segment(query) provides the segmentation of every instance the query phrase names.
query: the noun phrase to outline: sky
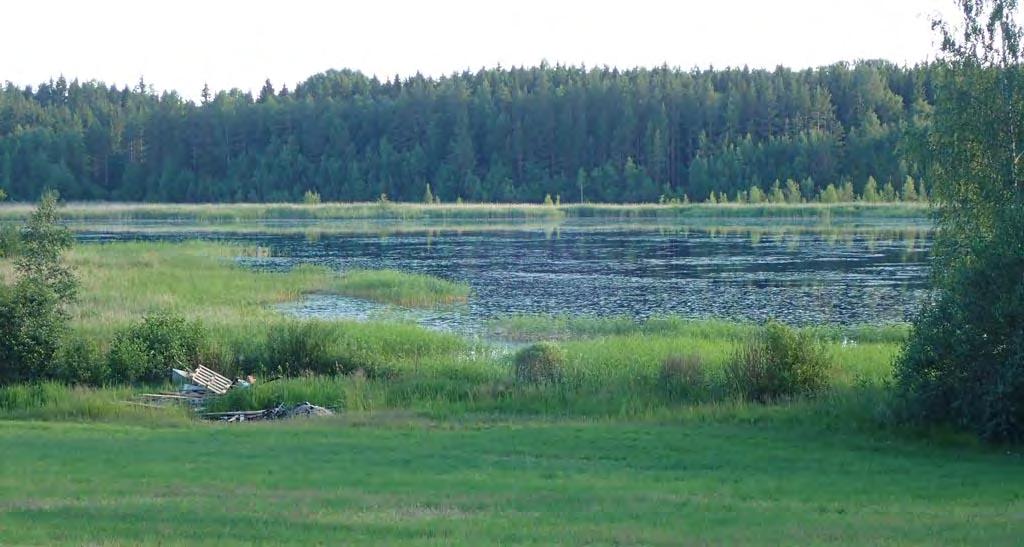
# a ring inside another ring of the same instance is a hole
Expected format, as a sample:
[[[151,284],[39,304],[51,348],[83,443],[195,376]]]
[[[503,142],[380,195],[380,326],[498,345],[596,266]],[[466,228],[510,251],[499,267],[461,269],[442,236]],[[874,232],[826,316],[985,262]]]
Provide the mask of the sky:
[[[497,2],[482,0],[366,0],[358,2],[292,0],[272,2],[223,0],[155,2],[121,0],[6,2],[0,33],[0,80],[31,86],[58,76],[133,85],[141,76],[158,91],[176,90],[187,98],[197,98],[205,82],[215,91],[235,87],[256,92],[266,79],[291,86],[315,73],[346,67],[385,78],[421,73],[432,76],[485,67],[548,64],[629,67],[667,65],[684,69],[733,66],[806,68],[842,61],[882,58],[908,65],[935,57],[936,37],[930,26],[931,17],[955,15],[953,0],[714,0],[690,1],[520,0]]]

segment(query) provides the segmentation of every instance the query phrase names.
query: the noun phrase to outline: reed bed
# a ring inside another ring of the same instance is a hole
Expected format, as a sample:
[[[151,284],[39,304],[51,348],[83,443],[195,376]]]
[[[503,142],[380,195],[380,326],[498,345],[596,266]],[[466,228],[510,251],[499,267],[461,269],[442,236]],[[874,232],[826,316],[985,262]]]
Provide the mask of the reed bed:
[[[288,203],[234,203],[212,204],[69,202],[62,210],[62,217],[70,221],[178,220],[203,223],[285,219],[339,220],[344,219],[391,219],[407,221],[415,220],[608,218],[625,219],[700,217],[721,218],[738,217],[761,218],[823,218],[840,217],[863,218],[928,218],[932,208],[927,203],[907,202],[874,203],[858,202],[828,204],[816,203],[789,204],[779,203],[744,204],[665,204],[645,203],[623,204],[576,204],[550,205],[527,203],[498,204],[490,203],[431,204],[384,202],[300,204]],[[0,204],[0,220],[16,220],[26,218],[32,210],[32,204]]]

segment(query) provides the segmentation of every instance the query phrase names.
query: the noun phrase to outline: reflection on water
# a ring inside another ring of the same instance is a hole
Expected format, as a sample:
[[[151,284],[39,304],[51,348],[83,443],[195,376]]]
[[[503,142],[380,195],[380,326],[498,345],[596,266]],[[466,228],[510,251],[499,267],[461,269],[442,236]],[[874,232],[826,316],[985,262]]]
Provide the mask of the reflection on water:
[[[152,229],[146,226],[93,229],[80,233],[82,241],[206,238],[270,246],[273,256],[239,259],[255,268],[287,268],[300,263],[324,264],[339,270],[350,268],[389,268],[427,273],[471,283],[475,294],[463,309],[416,313],[411,319],[432,325],[461,328],[488,318],[515,313],[626,315],[641,318],[664,314],[761,320],[772,316],[796,323],[858,323],[906,321],[928,293],[928,253],[932,243],[926,225],[892,219],[858,224],[781,224],[769,219],[741,219],[724,226],[569,221],[551,225],[485,225],[372,230],[317,230],[315,225],[293,223],[292,230],[255,228],[237,231]],[[286,307],[291,313],[324,317],[367,317],[385,312],[378,306],[353,299],[319,295]]]

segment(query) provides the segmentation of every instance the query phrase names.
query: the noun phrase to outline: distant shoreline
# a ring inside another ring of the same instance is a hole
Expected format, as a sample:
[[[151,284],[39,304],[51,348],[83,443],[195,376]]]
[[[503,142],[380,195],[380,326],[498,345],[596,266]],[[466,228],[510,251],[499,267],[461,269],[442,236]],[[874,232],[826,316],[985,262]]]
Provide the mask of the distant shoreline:
[[[719,218],[738,217],[761,218],[904,218],[929,219],[933,209],[930,204],[918,202],[851,202],[827,204],[817,203],[787,204],[783,203],[669,204],[612,204],[608,203],[551,205],[524,203],[454,203],[432,204],[389,202],[338,202],[315,204],[277,203],[233,203],[213,204],[94,202],[69,202],[62,207],[61,216],[66,220],[77,221],[100,220],[149,220],[174,219],[207,222],[228,222],[276,219],[344,220],[351,219],[385,219],[406,220],[461,219],[472,220],[594,218],[638,219],[649,218]],[[0,203],[0,220],[20,220],[28,217],[35,205],[27,203]]]

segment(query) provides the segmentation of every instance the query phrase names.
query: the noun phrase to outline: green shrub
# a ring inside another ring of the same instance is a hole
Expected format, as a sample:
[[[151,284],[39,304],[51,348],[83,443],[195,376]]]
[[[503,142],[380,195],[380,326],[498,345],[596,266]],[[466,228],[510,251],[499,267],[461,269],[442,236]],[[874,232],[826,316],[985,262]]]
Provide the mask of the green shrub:
[[[562,380],[567,359],[566,352],[559,346],[550,342],[540,342],[522,349],[516,354],[514,359],[516,376],[517,380],[524,383],[533,384],[556,383]]]
[[[774,321],[770,321],[759,332],[738,347],[726,364],[726,375],[731,385],[746,398],[754,401],[765,402],[797,395],[815,393],[826,387],[830,362],[824,345],[808,331],[798,331]]]
[[[92,339],[77,337],[66,337],[55,356],[52,366],[48,375],[50,379],[69,384],[101,385],[108,381],[110,374],[109,366],[97,343]]]
[[[51,361],[56,353],[66,328],[66,318],[60,306],[59,296],[43,281],[35,278],[24,278],[12,286],[0,285],[0,384],[39,380],[46,378]]]
[[[141,322],[132,325],[114,335],[108,360],[111,378],[119,382],[158,382],[169,378],[170,368],[193,368],[202,361],[202,352],[207,336],[199,322],[190,322],[181,317],[165,314],[145,316]]]
[[[662,394],[670,400],[699,400],[707,396],[708,381],[703,361],[699,354],[688,354],[684,355],[671,355],[663,360],[659,372],[657,385]]]
[[[896,376],[903,417],[916,424],[947,423],[971,431],[983,439],[995,442],[1019,442],[1024,440],[1024,275],[1023,237],[1018,234],[1005,238],[1018,240],[1004,247],[1005,243],[978,254],[975,261],[949,272],[948,286],[943,288],[914,324],[911,336],[896,362]]]

